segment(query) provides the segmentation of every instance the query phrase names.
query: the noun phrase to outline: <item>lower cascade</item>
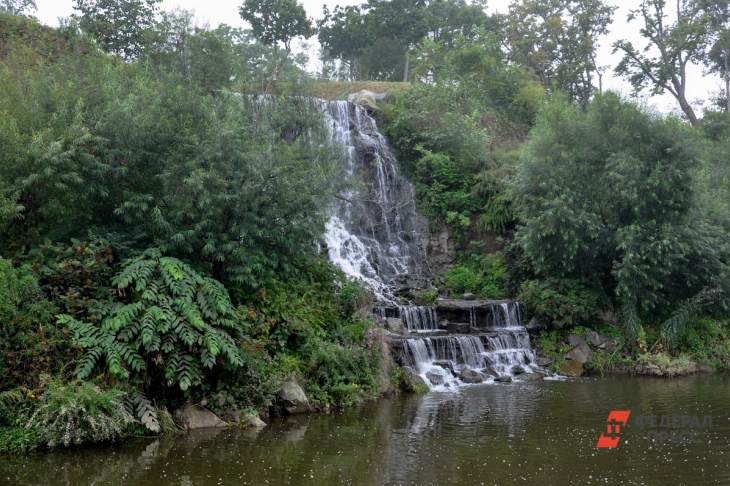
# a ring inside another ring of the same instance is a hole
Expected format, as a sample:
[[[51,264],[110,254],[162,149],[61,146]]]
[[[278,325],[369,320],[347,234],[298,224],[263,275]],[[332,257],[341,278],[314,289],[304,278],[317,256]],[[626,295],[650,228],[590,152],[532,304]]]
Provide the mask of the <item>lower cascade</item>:
[[[461,385],[486,382],[520,380],[537,375],[541,378],[545,373],[536,363],[536,357],[531,347],[528,333],[520,320],[519,303],[503,301],[463,301],[442,299],[434,306],[402,306],[398,310],[405,328],[405,332],[391,334],[391,346],[400,362],[408,371],[418,375],[423,382],[433,390],[448,390]],[[392,318],[386,317],[390,312],[381,310],[380,315],[392,323]]]

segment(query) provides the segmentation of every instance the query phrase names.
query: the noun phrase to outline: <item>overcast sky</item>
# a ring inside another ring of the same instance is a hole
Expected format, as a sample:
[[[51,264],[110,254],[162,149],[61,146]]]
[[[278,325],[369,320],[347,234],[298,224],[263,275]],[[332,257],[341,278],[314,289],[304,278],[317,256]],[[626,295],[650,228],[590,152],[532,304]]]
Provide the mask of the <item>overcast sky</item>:
[[[611,46],[616,39],[629,39],[637,46],[644,46],[638,33],[640,25],[635,21],[628,24],[626,17],[629,9],[636,5],[636,0],[608,0],[608,3],[619,7],[614,16],[614,23],[610,26],[611,32],[601,42],[598,59],[600,64],[610,67],[604,78],[604,88],[616,90],[628,95],[631,91],[630,87],[625,81],[614,76],[612,70],[619,60],[620,55],[613,55]],[[194,11],[199,24],[209,24],[214,26],[220,23],[245,27],[237,12],[242,0],[163,0],[162,7],[165,11],[180,8]],[[719,91],[721,87],[720,80],[714,76],[704,75],[701,67],[693,67],[688,85],[688,98],[698,106],[705,100]],[[43,22],[50,25],[57,25],[59,17],[68,17],[73,11],[73,0],[37,0],[38,9],[36,16]],[[331,9],[336,5],[353,5],[363,3],[364,0],[300,0],[311,18],[321,18],[322,8],[325,4]],[[678,111],[676,104],[670,94],[659,97],[652,97],[646,101],[661,111]],[[505,12],[510,0],[490,0],[489,5],[490,12]],[[310,39],[308,44],[315,54],[317,46],[316,39]]]

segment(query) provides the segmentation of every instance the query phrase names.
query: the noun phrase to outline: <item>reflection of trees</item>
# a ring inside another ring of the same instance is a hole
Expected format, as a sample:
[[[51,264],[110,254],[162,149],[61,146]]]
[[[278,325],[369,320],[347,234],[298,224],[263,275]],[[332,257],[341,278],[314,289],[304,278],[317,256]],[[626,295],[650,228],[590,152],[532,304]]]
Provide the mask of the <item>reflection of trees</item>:
[[[22,456],[7,456],[0,459],[0,484],[97,485],[130,484],[148,486],[227,484],[315,485],[458,484],[584,484],[590,474],[594,482],[637,483],[691,482],[693,468],[726,468],[728,423],[713,424],[713,448],[702,449],[703,462],[682,447],[649,448],[641,434],[629,431],[630,447],[622,447],[610,454],[595,454],[595,442],[604,425],[607,412],[613,408],[627,408],[638,414],[709,414],[726,417],[730,394],[727,379],[720,376],[670,380],[623,378],[465,387],[457,393],[399,397],[340,414],[296,417],[272,424],[262,431],[214,430],[156,440],[140,440],[116,446],[81,448]]]

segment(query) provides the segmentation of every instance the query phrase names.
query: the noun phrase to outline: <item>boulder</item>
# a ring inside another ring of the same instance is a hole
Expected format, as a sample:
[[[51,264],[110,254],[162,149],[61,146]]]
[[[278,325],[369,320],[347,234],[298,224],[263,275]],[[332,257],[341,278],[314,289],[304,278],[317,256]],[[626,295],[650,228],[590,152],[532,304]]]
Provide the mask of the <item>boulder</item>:
[[[175,411],[174,415],[176,423],[185,430],[193,430],[211,428],[224,428],[229,425],[210,411],[198,405],[187,405],[182,408]]]
[[[467,301],[471,301],[476,300],[476,298],[475,294],[471,293],[464,293],[462,297],[463,299]]]
[[[506,375],[504,376],[499,376],[495,378],[494,379],[495,382],[505,383],[509,383],[513,382],[512,377]]]
[[[480,370],[480,371],[483,375],[488,376],[495,377],[499,375],[491,366],[488,366]]]
[[[581,344],[577,345],[572,349],[565,355],[566,359],[579,362],[579,363],[584,364],[588,362],[592,357],[593,353],[588,345],[583,341]]]
[[[588,344],[593,347],[599,347],[602,343],[603,341],[601,336],[595,331],[590,331],[585,334],[585,339]]]
[[[267,424],[257,415],[253,413],[247,413],[242,415],[239,424],[245,428],[260,429],[266,427]]]
[[[385,318],[385,328],[392,332],[399,334],[403,334],[407,332],[407,331],[403,322],[402,319],[398,318],[390,317]]]
[[[283,409],[290,415],[311,412],[311,407],[307,397],[304,391],[299,384],[292,380],[284,382],[277,396],[277,398]]]
[[[520,375],[520,381],[541,381],[544,379],[544,375],[541,373],[526,373],[522,375]]]
[[[355,104],[362,106],[370,110],[375,110],[379,109],[377,102],[383,100],[387,98],[387,94],[383,93],[377,93],[367,90],[361,90],[361,91],[348,95],[348,101]]]
[[[559,371],[562,375],[574,377],[578,377],[582,375],[584,371],[583,365],[581,362],[573,360],[565,360],[561,365]]]
[[[538,356],[537,358],[537,362],[538,366],[543,367],[549,366],[555,362],[555,359],[551,357],[547,356]]]
[[[459,373],[459,378],[465,383],[480,383],[484,381],[484,377],[482,374],[475,370],[467,368]]]
[[[526,372],[524,368],[523,367],[519,365],[514,365],[511,370],[514,375],[520,375],[525,373]]]
[[[435,386],[441,385],[444,384],[445,380],[445,376],[443,374],[433,370],[429,370],[426,374],[426,378]]]
[[[414,392],[418,392],[422,389],[428,389],[428,386],[421,376],[410,366],[404,366],[402,368],[404,380],[403,386],[406,391]]]
[[[451,372],[452,375],[456,375],[456,372],[451,361],[445,360],[440,360],[432,362],[434,366],[438,366],[447,370]]]
[[[574,334],[570,334],[568,337],[568,344],[573,347],[576,347],[581,345],[582,344],[587,344],[585,339],[581,336]]]

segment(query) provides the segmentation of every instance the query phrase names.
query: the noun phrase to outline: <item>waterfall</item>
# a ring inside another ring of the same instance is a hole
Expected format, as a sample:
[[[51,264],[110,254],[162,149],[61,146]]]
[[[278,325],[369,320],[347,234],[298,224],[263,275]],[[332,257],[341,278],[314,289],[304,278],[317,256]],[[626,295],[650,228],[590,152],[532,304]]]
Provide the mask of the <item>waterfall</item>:
[[[400,306],[399,310],[402,321],[408,330],[412,332],[431,332],[438,331],[438,320],[435,308],[432,306]]]
[[[428,274],[425,249],[422,236],[427,234],[427,223],[417,212],[413,186],[399,173],[396,160],[372,117],[360,106],[344,101],[317,101],[325,117],[332,144],[341,148],[340,178],[346,185],[332,207],[331,216],[326,226],[325,239],[330,260],[348,275],[365,283],[380,301],[394,303],[393,288],[409,279],[427,278]]]

